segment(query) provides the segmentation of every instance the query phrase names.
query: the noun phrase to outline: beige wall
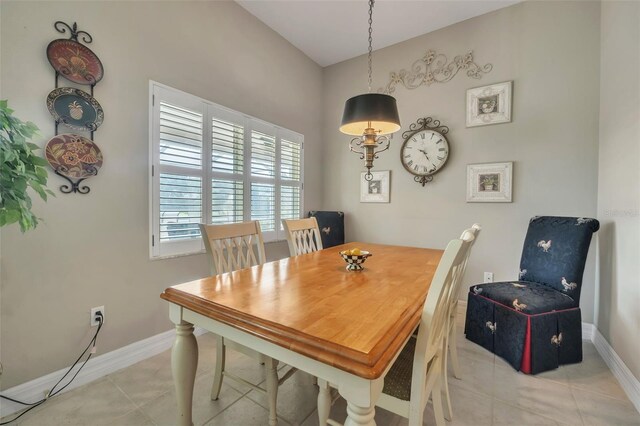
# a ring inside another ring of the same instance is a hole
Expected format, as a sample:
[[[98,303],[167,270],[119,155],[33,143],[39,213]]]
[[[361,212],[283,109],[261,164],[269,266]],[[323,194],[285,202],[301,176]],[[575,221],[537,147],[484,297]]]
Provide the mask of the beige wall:
[[[45,221],[37,230],[23,235],[14,227],[2,229],[1,346],[0,359],[4,366],[2,388],[7,388],[69,365],[90,334],[88,320],[90,307],[106,305],[106,326],[100,338],[98,353],[103,353],[170,329],[167,304],[158,298],[166,286],[205,276],[208,271],[204,254],[154,262],[148,259],[148,231],[148,81],[152,79],[290,129],[305,135],[305,209],[321,208],[321,104],[322,69],[293,46],[233,2],[1,2],[1,16],[2,94],[21,118],[33,121],[41,128],[41,147],[55,131],[44,102],[54,85],[54,74],[45,56],[46,45],[59,35],[53,28],[54,21],[76,22],[95,37],[91,47],[104,62],[105,78],[96,86],[95,95],[105,110],[105,122],[94,136],[106,159],[99,176],[90,180],[90,195],[66,195],[59,193],[46,204],[36,202],[35,211]],[[267,248],[270,259],[287,254],[286,244],[275,244]],[[55,189],[63,182],[55,175],[49,180]]]
[[[348,239],[444,248],[447,241],[476,221],[484,228],[474,249],[465,281],[469,284],[482,282],[484,270],[495,272],[495,281],[515,279],[529,217],[536,215],[596,216],[598,149],[599,54],[593,47],[599,45],[600,5],[596,2],[525,2],[442,29],[374,52],[374,88],[386,85],[389,72],[407,68],[430,48],[446,54],[450,57],[473,50],[477,64],[493,63],[493,70],[480,80],[470,79],[462,72],[449,82],[411,90],[400,87],[395,92],[404,131],[419,117],[432,116],[450,127],[449,139],[451,155],[445,167],[423,189],[400,164],[401,131],[395,135],[389,152],[382,153],[374,168],[380,170],[391,169],[391,204],[367,204],[359,202],[359,176],[363,166],[357,156],[347,151],[349,137],[337,131],[345,99],[366,90],[366,57],[359,57],[325,69],[324,135],[326,147],[325,164],[333,165],[324,175],[324,208],[340,208],[347,212]],[[465,89],[508,80],[514,80],[513,119],[511,123],[465,129]],[[514,160],[513,204],[465,203],[466,164]],[[595,249],[592,248],[585,273],[581,304],[584,321],[593,322],[594,270]]]
[[[374,169],[392,169],[391,204],[359,204],[360,159],[346,149],[349,138],[336,131],[346,98],[366,91],[366,57],[360,57],[323,69],[233,2],[0,2],[0,92],[22,118],[34,121],[41,129],[40,145],[53,135],[53,126],[43,100],[53,86],[53,73],[43,53],[48,42],[59,35],[51,28],[54,20],[76,21],[96,38],[92,46],[105,64],[105,78],[96,88],[96,96],[106,110],[106,120],[95,136],[106,158],[100,176],[89,181],[92,192],[87,196],[59,194],[48,203],[36,202],[36,212],[46,221],[35,231],[22,235],[15,227],[3,228],[0,241],[0,360],[4,366],[1,388],[5,389],[68,365],[75,352],[89,337],[88,312],[92,306],[106,305],[107,325],[100,339],[100,354],[169,329],[166,304],[157,297],[165,286],[206,275],[206,259],[202,255],[156,261],[148,260],[148,82],[149,78],[305,134],[305,209],[338,209],[347,212],[347,239],[443,248],[448,240],[474,221],[483,224],[483,232],[473,253],[466,283],[481,282],[483,271],[494,271],[496,280],[515,278],[528,217],[538,214],[598,216],[603,225],[599,235],[599,277],[595,322],[636,376],[640,378],[639,345],[628,336],[638,334],[638,242],[640,238],[638,176],[638,5],[609,2],[598,2],[525,2],[377,51],[374,58],[375,88],[385,85],[389,72],[407,67],[430,47],[452,57],[473,49],[477,63],[493,63],[493,71],[478,81],[460,74],[449,83],[396,92],[404,131],[417,117],[432,116],[450,127],[450,162],[424,189],[414,182],[399,163],[400,132],[394,137],[391,150],[382,154]],[[464,117],[466,88],[514,79],[513,123],[466,129]],[[514,160],[514,202],[510,204],[465,204],[466,164]],[[583,321],[594,322],[595,253],[592,247],[582,294]],[[287,254],[286,244],[272,244],[267,249],[270,260]],[[58,187],[63,181],[52,175],[51,185]]]
[[[601,52],[600,121],[598,216],[602,226],[599,234],[598,255],[598,289],[596,301],[596,324],[599,330],[630,369],[636,378],[640,378],[640,342],[638,338],[640,327],[640,268],[639,264],[640,254],[640,48],[640,2],[602,2],[601,17]]]

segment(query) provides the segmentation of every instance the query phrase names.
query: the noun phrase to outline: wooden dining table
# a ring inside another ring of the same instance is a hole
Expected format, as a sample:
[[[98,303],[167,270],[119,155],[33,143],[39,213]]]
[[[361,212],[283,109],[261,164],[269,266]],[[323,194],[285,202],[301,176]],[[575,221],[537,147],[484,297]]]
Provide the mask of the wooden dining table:
[[[198,356],[197,342],[193,334],[194,326],[198,326],[312,375],[333,385],[347,401],[347,418],[345,425],[374,425],[375,405],[384,385],[384,376],[420,321],[423,305],[432,279],[442,254],[442,250],[354,242],[311,253],[279,260],[170,287],[160,295],[169,302],[170,319],[176,326],[176,337],[172,352],[172,368],[178,403],[178,420],[181,425],[191,425],[193,392]],[[348,271],[339,251],[356,247],[371,252],[361,271]]]

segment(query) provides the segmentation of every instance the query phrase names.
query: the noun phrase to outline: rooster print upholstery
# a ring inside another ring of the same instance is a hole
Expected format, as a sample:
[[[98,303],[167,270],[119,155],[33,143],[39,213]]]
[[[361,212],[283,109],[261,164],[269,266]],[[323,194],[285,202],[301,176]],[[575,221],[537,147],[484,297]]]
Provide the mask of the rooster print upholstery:
[[[465,333],[467,338],[502,357],[516,369],[529,374],[535,374],[556,368],[560,365],[581,362],[582,356],[581,314],[579,303],[584,269],[592,235],[599,230],[599,223],[596,219],[581,217],[534,216],[530,221],[523,248],[517,281],[476,284],[469,289]]]
[[[577,288],[577,284],[574,282],[567,282],[566,278],[564,277],[562,277],[562,279],[561,283],[564,288],[564,290],[565,292],[573,290],[576,288]]]
[[[308,217],[315,217],[318,223],[320,234],[322,240],[323,248],[327,248],[342,244],[345,242],[344,225],[344,213],[339,211],[310,211]]]
[[[546,241],[542,240],[538,242],[537,246],[541,248],[542,248],[543,252],[547,253],[549,250],[551,246],[552,241],[550,240]]]
[[[527,305],[523,303],[519,303],[518,299],[517,298],[513,300],[512,305],[515,310],[519,312],[526,308],[527,306]]]

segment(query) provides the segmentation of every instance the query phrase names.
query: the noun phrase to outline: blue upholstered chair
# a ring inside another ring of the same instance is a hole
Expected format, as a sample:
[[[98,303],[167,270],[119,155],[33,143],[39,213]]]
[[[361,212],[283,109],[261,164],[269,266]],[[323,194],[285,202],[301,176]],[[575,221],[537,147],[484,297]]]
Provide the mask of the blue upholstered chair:
[[[597,219],[543,216],[531,218],[525,241],[521,259],[518,281],[480,284],[470,288],[465,327],[466,338],[502,357],[516,369],[528,374],[535,374],[556,368],[560,365],[581,362],[582,356],[581,312],[579,304],[584,268],[592,235],[600,228]]]

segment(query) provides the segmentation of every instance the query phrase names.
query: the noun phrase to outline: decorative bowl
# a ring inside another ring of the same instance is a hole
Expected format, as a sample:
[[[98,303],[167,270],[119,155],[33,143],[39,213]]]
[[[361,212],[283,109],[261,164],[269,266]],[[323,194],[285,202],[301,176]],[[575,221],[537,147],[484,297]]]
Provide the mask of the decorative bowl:
[[[357,255],[352,255],[349,250],[339,252],[340,256],[344,259],[347,264],[346,269],[350,271],[359,271],[365,268],[362,265],[368,257],[372,256],[372,253],[366,251],[362,251]]]

